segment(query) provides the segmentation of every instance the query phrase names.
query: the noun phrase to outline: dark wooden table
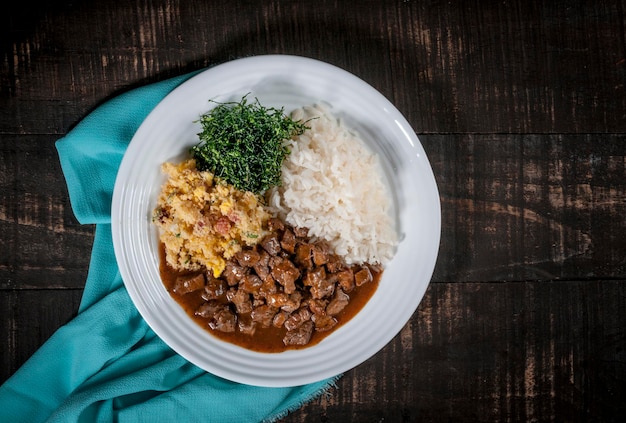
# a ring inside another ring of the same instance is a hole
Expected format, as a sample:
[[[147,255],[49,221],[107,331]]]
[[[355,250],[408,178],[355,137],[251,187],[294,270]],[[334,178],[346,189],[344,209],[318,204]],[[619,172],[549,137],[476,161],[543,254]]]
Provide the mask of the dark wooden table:
[[[344,375],[328,397],[321,397],[285,418],[284,422],[509,421],[617,421],[626,414],[626,6],[624,1],[360,1],[225,1],[144,0],[46,1],[25,0],[4,5],[0,18],[1,44],[0,106],[0,382],[8,379],[55,330],[75,316],[87,273],[94,228],[79,225],[73,216],[54,143],[100,103],[132,88],[244,56],[272,53],[296,54],[326,61],[352,72],[378,89],[402,111],[418,134],[432,164],[442,200],[442,235],[438,262],[427,295],[410,321],[389,345],[372,358]]]

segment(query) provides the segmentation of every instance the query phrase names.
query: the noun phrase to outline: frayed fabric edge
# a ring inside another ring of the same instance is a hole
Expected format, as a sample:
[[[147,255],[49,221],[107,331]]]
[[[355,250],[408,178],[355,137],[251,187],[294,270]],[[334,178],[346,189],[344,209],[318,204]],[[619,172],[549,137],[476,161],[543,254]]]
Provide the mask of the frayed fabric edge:
[[[321,387],[316,393],[305,398],[282,411],[277,414],[270,417],[261,421],[260,423],[274,423],[279,420],[285,417],[292,412],[300,408],[306,404],[324,395],[328,397],[332,395],[330,392],[331,389],[336,388],[336,382],[344,375],[342,374],[329,378],[326,384]]]

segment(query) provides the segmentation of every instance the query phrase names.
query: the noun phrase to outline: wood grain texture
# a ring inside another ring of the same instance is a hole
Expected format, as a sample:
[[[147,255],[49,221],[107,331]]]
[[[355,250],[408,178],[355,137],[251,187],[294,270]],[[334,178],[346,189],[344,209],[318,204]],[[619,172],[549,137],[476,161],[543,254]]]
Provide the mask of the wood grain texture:
[[[626,396],[626,219],[626,1],[422,1],[248,0],[244,1],[126,0],[26,0],[9,4],[0,18],[0,285],[1,382],[7,379],[54,331],[76,313],[89,264],[93,227],[79,224],[73,214],[54,144],[100,103],[135,87],[244,56],[275,53],[303,55],[335,64],[363,78],[393,102],[416,130],[432,165],[441,196],[443,236],[432,283],[421,305],[400,334],[378,354],[344,375],[330,393],[288,415],[283,422],[538,421],[620,421]]]
[[[416,313],[400,333],[378,355],[343,375],[328,397],[322,397],[288,416],[284,422],[384,422],[459,421],[485,422],[576,421],[618,421],[626,410],[622,400],[626,382],[626,340],[622,323],[613,318],[626,312],[626,280],[588,282],[432,283]]]

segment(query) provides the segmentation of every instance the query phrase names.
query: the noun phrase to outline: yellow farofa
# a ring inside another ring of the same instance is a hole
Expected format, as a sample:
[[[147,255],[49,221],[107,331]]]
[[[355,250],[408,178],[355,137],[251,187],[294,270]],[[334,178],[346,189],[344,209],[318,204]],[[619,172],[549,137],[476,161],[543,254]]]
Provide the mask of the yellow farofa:
[[[259,242],[267,232],[267,222],[271,216],[265,209],[259,198],[255,194],[238,190],[232,186],[216,180],[211,172],[197,170],[193,159],[178,164],[164,163],[161,170],[169,177],[162,188],[153,216],[153,221],[159,229],[160,239],[164,245],[167,263],[176,270],[199,270],[203,268],[211,269],[216,277],[222,273],[229,258],[242,249],[242,245],[252,246]]]

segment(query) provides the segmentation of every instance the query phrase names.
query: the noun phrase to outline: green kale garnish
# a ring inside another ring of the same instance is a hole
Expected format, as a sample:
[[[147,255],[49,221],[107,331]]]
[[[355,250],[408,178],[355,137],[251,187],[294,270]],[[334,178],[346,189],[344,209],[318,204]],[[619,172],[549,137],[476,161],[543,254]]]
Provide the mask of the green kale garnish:
[[[200,143],[190,148],[198,169],[211,171],[214,175],[241,190],[261,194],[270,187],[280,185],[282,163],[289,151],[284,145],[283,140],[302,134],[307,128],[303,123],[295,121],[285,115],[283,109],[267,108],[261,105],[257,99],[249,104],[245,95],[240,102],[221,103],[200,118],[202,131],[199,135]]]

